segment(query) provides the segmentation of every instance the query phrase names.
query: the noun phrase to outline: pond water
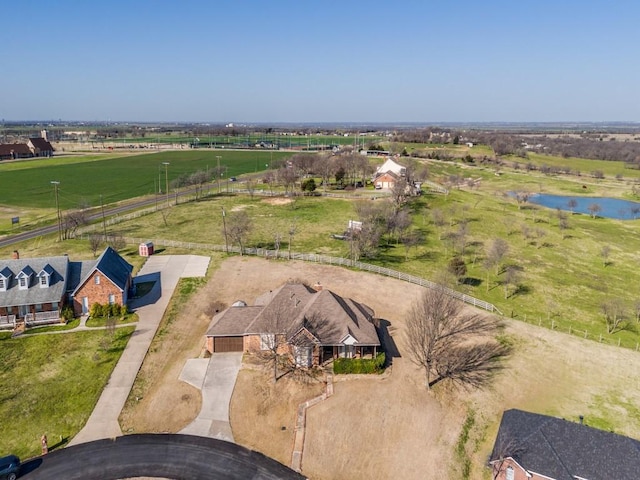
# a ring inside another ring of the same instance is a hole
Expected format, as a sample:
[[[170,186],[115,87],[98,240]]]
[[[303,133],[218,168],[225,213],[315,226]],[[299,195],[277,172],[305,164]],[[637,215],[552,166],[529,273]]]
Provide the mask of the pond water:
[[[600,209],[596,216],[615,219],[631,219],[640,218],[640,203],[626,200],[604,197],[588,197],[566,196],[543,194],[534,194],[529,198],[529,202],[549,208],[557,209],[590,215],[591,213],[589,209],[592,205],[598,205]],[[568,205],[571,200],[575,201],[575,206],[573,209]]]

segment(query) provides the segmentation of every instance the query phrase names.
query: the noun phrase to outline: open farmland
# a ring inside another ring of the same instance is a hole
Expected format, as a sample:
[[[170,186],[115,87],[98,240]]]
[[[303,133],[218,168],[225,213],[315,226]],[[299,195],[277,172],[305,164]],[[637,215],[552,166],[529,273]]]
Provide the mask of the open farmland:
[[[161,188],[164,193],[166,183],[164,162],[168,162],[167,175],[169,183],[178,176],[216,167],[218,161],[216,157],[220,156],[220,165],[226,167],[228,177],[250,172],[263,171],[268,168],[271,162],[292,155],[284,152],[242,151],[179,150],[147,154],[118,156],[110,154],[103,157],[92,155],[85,157],[60,157],[44,160],[0,163],[0,177],[2,181],[2,205],[24,208],[55,208],[55,195],[51,181],[59,181],[59,196],[60,208],[64,210],[86,206],[100,206],[100,198],[106,204],[140,196],[153,194]]]

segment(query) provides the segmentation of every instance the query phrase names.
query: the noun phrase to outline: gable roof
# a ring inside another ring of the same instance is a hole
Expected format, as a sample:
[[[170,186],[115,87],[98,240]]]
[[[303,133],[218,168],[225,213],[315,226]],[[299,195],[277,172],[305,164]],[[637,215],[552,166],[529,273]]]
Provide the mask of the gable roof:
[[[54,149],[49,141],[45,140],[44,138],[38,137],[28,139],[33,147],[41,151],[54,151]]]
[[[376,171],[376,175],[384,173],[391,172],[397,175],[404,175],[406,171],[406,167],[399,164],[390,158],[388,158],[382,166],[378,167]]]
[[[628,479],[637,478],[640,467],[640,441],[558,418],[512,409],[504,412],[490,461],[498,460],[503,453],[512,458],[526,470],[540,474],[556,480],[574,480],[580,478],[591,480]],[[515,445],[515,453],[500,452],[500,446],[511,442]]]
[[[243,335],[269,333],[280,333],[288,335],[288,341],[300,341],[300,334],[303,329],[322,345],[340,345],[347,335],[351,335],[359,345],[381,345],[372,321],[373,311],[368,307],[353,300],[342,297],[328,290],[317,291],[302,284],[284,284],[277,289],[257,298],[255,307],[231,307],[215,317],[212,326],[207,333],[208,336]]]
[[[65,295],[69,261],[67,255],[57,257],[50,257],[15,259],[6,259],[0,260],[0,271],[4,277],[10,278],[6,291],[0,291],[0,306],[13,306],[60,302]],[[42,271],[48,266],[50,271],[49,288],[42,288],[38,285],[29,285],[27,289],[19,290],[17,276],[23,271],[27,275]]]
[[[18,155],[26,155],[30,156],[32,153],[27,144],[19,143],[15,143],[13,144],[0,144],[0,156],[8,156],[13,154]]]
[[[100,272],[109,279],[123,292],[127,287],[127,283],[130,277],[133,267],[112,248],[109,246],[103,252],[91,268],[81,267],[81,280],[72,292],[74,296],[79,288],[86,283],[88,279],[96,270]]]

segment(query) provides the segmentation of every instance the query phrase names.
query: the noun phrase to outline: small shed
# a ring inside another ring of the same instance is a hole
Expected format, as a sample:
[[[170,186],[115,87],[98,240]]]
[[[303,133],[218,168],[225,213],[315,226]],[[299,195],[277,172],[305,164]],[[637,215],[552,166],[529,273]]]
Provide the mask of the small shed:
[[[139,244],[139,254],[140,256],[147,257],[153,255],[154,251],[154,246],[152,242],[144,242]]]

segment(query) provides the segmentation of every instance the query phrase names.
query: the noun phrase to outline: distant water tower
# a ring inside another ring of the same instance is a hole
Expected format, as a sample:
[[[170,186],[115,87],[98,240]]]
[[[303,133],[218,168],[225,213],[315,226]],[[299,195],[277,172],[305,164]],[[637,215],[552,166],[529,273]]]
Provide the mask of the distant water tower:
[[[46,141],[48,141],[48,133],[46,129],[42,129],[40,133],[41,133],[41,138],[42,138]]]

